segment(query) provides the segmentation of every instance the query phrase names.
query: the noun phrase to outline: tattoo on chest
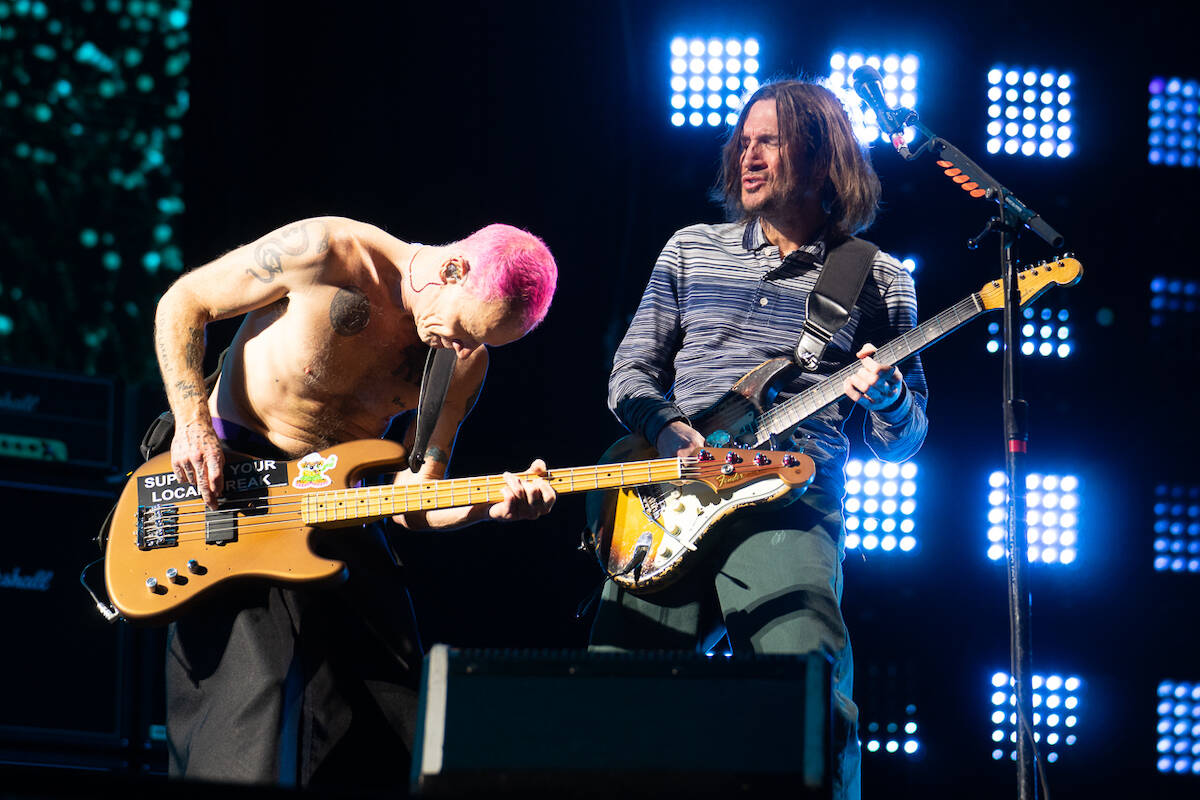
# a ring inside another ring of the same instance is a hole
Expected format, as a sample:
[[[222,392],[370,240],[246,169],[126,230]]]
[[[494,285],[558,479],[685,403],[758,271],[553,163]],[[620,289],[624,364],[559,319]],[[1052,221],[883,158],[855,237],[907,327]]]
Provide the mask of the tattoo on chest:
[[[283,273],[283,256],[299,256],[308,251],[312,245],[309,234],[304,225],[300,224],[286,230],[280,235],[261,241],[255,246],[253,257],[257,268],[247,268],[247,273],[263,283],[271,283],[277,275]],[[324,224],[320,223],[321,233],[317,253],[324,253],[328,248],[328,231]]]
[[[399,378],[402,382],[419,385],[423,374],[424,366],[429,347],[422,342],[417,341],[404,348],[401,354],[401,363],[391,373],[392,377]]]
[[[341,287],[335,295],[330,306],[330,322],[335,333],[342,336],[352,336],[362,331],[368,325],[370,317],[370,301],[362,290],[355,286]]]

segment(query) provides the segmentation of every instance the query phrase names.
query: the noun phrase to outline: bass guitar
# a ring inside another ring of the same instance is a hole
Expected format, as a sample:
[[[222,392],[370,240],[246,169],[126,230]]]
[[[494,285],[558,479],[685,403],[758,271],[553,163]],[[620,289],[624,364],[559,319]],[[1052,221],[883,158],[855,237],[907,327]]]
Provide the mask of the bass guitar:
[[[603,568],[619,584],[634,592],[649,593],[669,587],[698,556],[700,541],[712,525],[739,507],[735,494],[714,493],[703,488],[655,484],[596,494],[587,497],[588,541]],[[775,441],[817,412],[844,397],[843,382],[859,368],[855,362],[802,391],[768,408],[782,379],[795,374],[796,367],[789,357],[768,360],[747,374],[709,408],[692,418],[691,425],[704,435],[708,447],[779,448]],[[988,311],[1005,307],[1003,284],[997,279],[930,319],[879,348],[873,358],[883,364],[897,364]],[[1068,257],[1020,272],[1017,276],[1021,306],[1027,304],[1053,285],[1072,285],[1080,279],[1083,268],[1077,259]],[[620,438],[600,459],[605,462],[650,457],[658,452],[642,437],[636,434]],[[638,570],[628,569],[636,561]]]
[[[194,486],[177,482],[167,453],[154,457],[131,474],[115,508],[105,548],[105,583],[111,601],[127,621],[167,623],[201,597],[231,582],[254,579],[290,584],[339,582],[347,576],[345,562],[322,557],[313,551],[310,539],[319,530],[353,526],[413,511],[425,511],[500,501],[506,484],[502,475],[372,486],[356,486],[369,474],[406,469],[404,447],[387,440],[360,440],[325,449],[291,461],[264,459],[227,452],[223,493],[217,510],[208,509]],[[675,482],[700,485],[713,492],[739,486],[772,497],[811,482],[815,467],[809,458],[796,454],[737,449],[714,449],[696,457],[652,459],[551,471],[544,477],[557,493],[620,489],[647,483]]]

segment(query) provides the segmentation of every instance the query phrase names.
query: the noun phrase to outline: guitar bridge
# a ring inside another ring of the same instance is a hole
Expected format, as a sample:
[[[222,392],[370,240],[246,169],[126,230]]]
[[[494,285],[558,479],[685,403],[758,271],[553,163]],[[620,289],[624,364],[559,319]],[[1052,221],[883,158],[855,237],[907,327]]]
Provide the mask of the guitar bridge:
[[[147,550],[178,546],[178,509],[171,505],[155,505],[153,506],[139,506],[137,515],[136,538],[138,550]]]

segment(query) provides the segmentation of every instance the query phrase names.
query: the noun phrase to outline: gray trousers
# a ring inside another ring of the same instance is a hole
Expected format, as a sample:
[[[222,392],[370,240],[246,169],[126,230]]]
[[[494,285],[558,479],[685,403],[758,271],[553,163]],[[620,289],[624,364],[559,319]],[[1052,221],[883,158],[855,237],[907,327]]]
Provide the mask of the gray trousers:
[[[661,592],[637,596],[610,581],[605,588],[591,635],[591,647],[598,650],[671,649],[706,652],[727,634],[734,653],[775,654],[802,653],[823,649],[833,656],[834,732],[833,796],[839,800],[857,800],[860,796],[860,749],[857,734],[858,709],[852,700],[853,664],[849,636],[841,613],[843,538],[841,502],[814,486],[800,499],[783,509],[735,514],[728,523],[720,523],[705,534],[703,559],[677,582]]]

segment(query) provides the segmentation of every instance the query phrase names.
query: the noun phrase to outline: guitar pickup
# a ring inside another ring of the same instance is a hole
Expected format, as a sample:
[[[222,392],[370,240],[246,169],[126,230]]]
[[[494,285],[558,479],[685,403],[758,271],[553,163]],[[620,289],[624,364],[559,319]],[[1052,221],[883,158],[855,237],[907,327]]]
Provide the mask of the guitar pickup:
[[[138,550],[147,550],[178,546],[178,509],[172,505],[155,505],[153,506],[139,506],[137,515],[136,538]]]
[[[215,511],[205,511],[205,544],[222,545],[237,540],[238,514],[236,510],[225,507],[222,503],[222,507]]]

